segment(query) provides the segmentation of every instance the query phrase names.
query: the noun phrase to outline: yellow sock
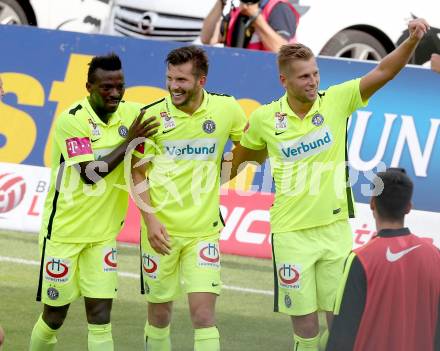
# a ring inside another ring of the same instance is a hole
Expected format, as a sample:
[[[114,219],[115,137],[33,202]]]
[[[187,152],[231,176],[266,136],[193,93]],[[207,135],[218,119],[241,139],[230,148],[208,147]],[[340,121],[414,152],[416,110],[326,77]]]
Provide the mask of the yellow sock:
[[[101,325],[88,324],[88,351],[114,351],[114,346],[112,336],[112,332],[111,323],[107,324]]]
[[[312,338],[306,338],[298,337],[300,336],[294,334],[294,345],[293,350],[296,351],[319,351],[319,342],[320,338],[319,334],[316,336]]]
[[[150,351],[171,351],[170,329],[170,325],[164,328],[158,328],[154,326],[148,324],[148,320],[144,328],[145,341],[145,350]]]
[[[56,334],[57,330],[52,329],[46,324],[42,318],[41,314],[35,325],[32,331],[29,349],[29,351],[50,351],[54,350],[55,344],[57,343]]]
[[[194,345],[194,351],[220,351],[220,338],[219,333],[217,327],[213,327],[207,328],[195,329],[194,340],[195,340]]]

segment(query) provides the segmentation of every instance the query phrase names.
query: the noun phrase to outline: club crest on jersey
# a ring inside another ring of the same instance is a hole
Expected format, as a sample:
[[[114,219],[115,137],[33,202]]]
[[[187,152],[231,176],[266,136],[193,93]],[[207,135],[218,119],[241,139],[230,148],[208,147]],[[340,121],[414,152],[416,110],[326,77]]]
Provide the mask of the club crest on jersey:
[[[54,300],[58,299],[59,295],[59,291],[55,288],[53,287],[49,287],[47,290],[47,295],[50,300]]]
[[[97,124],[90,118],[89,117],[88,121],[90,125],[91,129],[91,132],[93,136],[101,136],[101,132]]]
[[[44,268],[45,272],[45,276],[44,276],[46,280],[59,283],[63,283],[67,281],[69,277],[69,270],[70,264],[69,260],[56,258],[52,257],[47,257]]]
[[[175,119],[166,112],[160,112],[160,115],[162,119],[163,125],[163,129],[166,130],[172,129],[176,127]]]
[[[118,132],[121,137],[126,138],[128,134],[128,128],[125,126],[121,126],[118,128]]]
[[[286,308],[290,308],[292,306],[292,302],[291,298],[287,293],[284,297],[284,301]]]
[[[318,126],[322,125],[323,121],[324,123],[324,117],[320,114],[319,113],[315,114],[312,118],[312,121],[313,125]]]
[[[207,120],[202,123],[202,128],[206,133],[210,134],[213,133],[216,129],[216,125],[214,121],[212,120]]]
[[[157,277],[158,272],[159,268],[159,256],[147,254],[145,252],[142,256],[142,268],[144,273],[151,279],[156,279]]]
[[[299,265],[284,263],[277,266],[277,271],[278,279],[280,286],[290,289],[300,289],[300,275],[301,269]]]
[[[275,114],[275,129],[279,131],[279,130],[283,130],[287,129],[287,113],[277,112]]]
[[[112,272],[117,271],[117,249],[112,247],[107,247],[103,249],[103,271],[106,272]]]
[[[205,267],[220,268],[220,255],[217,243],[201,242],[198,245],[198,267]]]

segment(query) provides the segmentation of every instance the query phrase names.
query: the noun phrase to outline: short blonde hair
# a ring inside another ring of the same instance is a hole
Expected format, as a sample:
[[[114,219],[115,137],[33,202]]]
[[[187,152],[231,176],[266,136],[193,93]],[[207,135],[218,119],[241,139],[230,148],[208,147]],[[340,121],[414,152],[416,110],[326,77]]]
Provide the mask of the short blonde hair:
[[[280,72],[285,71],[287,64],[295,60],[308,60],[314,57],[314,55],[310,48],[302,44],[298,43],[293,43],[295,44],[290,44],[282,45],[278,53],[277,57],[278,67]]]

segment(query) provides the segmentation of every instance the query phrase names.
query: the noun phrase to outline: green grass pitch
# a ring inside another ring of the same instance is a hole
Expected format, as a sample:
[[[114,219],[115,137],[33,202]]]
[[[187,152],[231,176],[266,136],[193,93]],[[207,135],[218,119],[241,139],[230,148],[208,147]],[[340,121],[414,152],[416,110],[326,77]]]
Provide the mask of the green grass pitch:
[[[287,350],[291,347],[292,333],[289,319],[285,316],[272,312],[273,304],[273,275],[270,260],[263,260],[227,255],[222,255],[222,280],[226,287],[217,301],[217,323],[221,336],[221,346],[223,351],[270,350]],[[34,234],[0,231],[0,323],[5,330],[6,338],[3,351],[14,351],[27,350],[31,330],[43,307],[34,300],[38,281],[38,237]],[[112,311],[112,322],[115,350],[143,350],[143,330],[146,317],[146,303],[139,290],[138,265],[138,250],[136,245],[120,245],[118,255],[119,272],[129,273],[119,275],[119,292]],[[58,335],[57,350],[70,351],[87,350],[87,323],[82,299],[72,304],[66,321]],[[189,351],[193,349],[193,332],[188,313],[187,298],[183,297],[175,303],[171,328],[173,351]],[[252,289],[247,292],[240,289]]]

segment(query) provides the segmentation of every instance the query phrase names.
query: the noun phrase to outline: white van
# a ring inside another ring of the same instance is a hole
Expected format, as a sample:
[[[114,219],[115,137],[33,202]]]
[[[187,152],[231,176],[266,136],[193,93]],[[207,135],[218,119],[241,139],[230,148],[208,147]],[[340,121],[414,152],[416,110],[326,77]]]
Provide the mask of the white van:
[[[128,36],[142,39],[169,40],[191,42],[197,39],[200,33],[204,17],[209,13],[216,0],[193,0],[189,1],[181,0],[123,0],[116,1],[110,19],[109,26],[103,31],[113,35]]]
[[[101,25],[108,20],[112,6],[113,0],[0,0],[0,24],[11,25],[21,24],[26,25],[33,25],[44,28],[53,29],[60,29],[92,33],[98,33],[102,31]]]

